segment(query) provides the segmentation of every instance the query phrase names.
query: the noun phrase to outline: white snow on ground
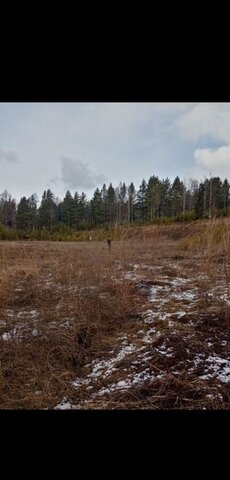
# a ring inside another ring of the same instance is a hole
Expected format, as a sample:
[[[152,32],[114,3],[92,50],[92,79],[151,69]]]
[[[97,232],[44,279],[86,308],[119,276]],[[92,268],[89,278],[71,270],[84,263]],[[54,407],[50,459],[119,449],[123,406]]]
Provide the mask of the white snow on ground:
[[[5,332],[2,336],[2,339],[6,341],[9,341],[15,339],[13,338],[18,338],[19,334],[19,333],[15,327],[14,329],[9,332]]]
[[[143,371],[136,373],[132,374],[128,374],[125,380],[120,380],[116,382],[112,383],[108,386],[100,388],[98,391],[91,394],[91,398],[94,399],[102,397],[105,395],[115,391],[125,391],[131,388],[135,385],[139,385],[142,386],[146,381],[155,379],[159,379],[163,377],[163,374],[158,374],[154,375],[151,373],[149,368],[145,368]],[[85,400],[77,405],[73,405],[69,403],[65,397],[55,408],[60,410],[69,409],[81,409],[84,404],[86,407],[90,400]],[[76,386],[81,386],[77,384]]]
[[[199,276],[198,274],[197,279],[202,280],[209,280],[209,277],[207,275],[203,274],[200,275]]]
[[[58,321],[53,321],[49,322],[48,326],[50,329],[54,329],[54,331],[57,327],[60,328],[60,327],[65,328],[65,329],[69,327],[70,320],[71,320],[75,317],[63,317],[63,322],[61,323]]]
[[[147,368],[142,371],[137,373],[132,374],[128,374],[126,379],[124,380],[120,380],[106,387],[102,387],[100,390],[95,393],[94,392],[91,397],[96,398],[115,391],[124,391],[133,387],[133,386],[138,384],[141,387],[144,383],[145,382],[149,380],[158,379],[163,378],[164,374],[156,374],[151,373],[149,368]]]
[[[199,299],[199,294],[200,292],[198,287],[194,285],[194,281],[201,280],[209,280],[208,276],[203,274],[193,277],[187,278],[176,275],[180,270],[179,265],[175,270],[175,263],[171,264],[167,263],[167,268],[169,268],[176,273],[174,275],[170,274],[171,275],[160,275],[159,272],[165,265],[157,266],[139,265],[139,269],[144,269],[156,271],[156,275],[154,279],[154,285],[150,286],[140,284],[140,289],[143,290],[149,291],[149,301],[156,304],[160,307],[173,300],[189,303],[188,308],[191,309]],[[217,285],[213,285],[208,294],[209,300],[215,302],[218,300],[223,302],[227,305],[230,305],[230,294],[225,282],[220,279]],[[133,265],[135,272],[133,271],[126,272],[126,278],[135,281],[143,279],[143,275],[137,271],[137,264]],[[160,285],[157,285],[157,281],[159,281]],[[188,314],[187,310],[184,314]]]
[[[195,357],[193,361],[195,367],[203,363],[205,370],[205,374],[198,377],[203,380],[207,380],[213,378],[217,378],[222,382],[226,383],[230,382],[230,359],[226,359],[219,357],[216,355],[210,355],[206,358],[204,354],[200,354]],[[194,367],[192,367],[187,371],[193,371]]]
[[[203,376],[198,377],[205,380],[208,379],[215,377],[222,381],[222,382],[226,383],[230,382],[230,360],[219,357],[214,355],[210,355],[209,357],[205,359],[205,363],[210,365],[206,365],[206,372]]]
[[[154,280],[154,284],[151,285],[151,279],[145,278],[146,282],[142,281],[137,286],[141,291],[145,291],[147,294],[147,301],[153,304],[155,308],[149,308],[142,313],[144,323],[153,323],[158,320],[162,321],[169,320],[172,315],[174,321],[178,321],[185,316],[193,315],[198,307],[199,310],[199,301],[205,295],[205,300],[207,300],[207,292],[206,296],[196,285],[197,279],[208,279],[208,275],[201,275],[197,277],[183,278],[185,277],[174,275],[161,275],[157,271]],[[208,298],[213,305],[216,305],[216,301],[224,301],[227,307],[230,302],[228,289],[224,283],[219,278],[218,285],[209,286]],[[169,326],[173,327],[176,325],[169,322]],[[177,303],[180,308],[176,309]],[[177,268],[177,272],[181,269]],[[209,306],[211,309],[211,304]]]
[[[27,311],[25,310],[20,310],[22,311],[18,312],[17,317],[21,318],[22,317],[33,318],[38,316],[39,314],[40,313],[36,310]]]
[[[181,277],[176,277],[176,278],[170,281],[171,285],[175,286],[179,286],[184,285],[190,281],[189,279]]]
[[[131,388],[135,385],[139,384],[141,386],[145,381],[154,379],[153,378],[157,379],[162,378],[163,374],[160,374],[153,376],[153,374],[150,374],[150,370],[151,369],[147,368],[145,370],[139,373],[135,373],[134,375],[130,374],[129,374],[125,380],[121,380],[117,382],[112,384],[108,387],[103,388],[101,389],[96,393],[92,395],[95,398],[99,396],[103,396],[107,393],[109,393],[120,390],[126,390]]]
[[[201,363],[203,363],[205,359],[205,355],[204,354],[201,354],[197,355],[193,360],[193,364],[194,362],[195,366],[197,366]],[[189,370],[193,370],[193,366],[192,368]]]
[[[171,317],[171,313],[164,313],[160,311],[157,310],[153,311],[149,309],[142,313],[142,315],[144,319],[144,323],[145,323],[149,324],[154,322],[156,320],[161,320],[163,321],[170,317]]]
[[[23,336],[31,334],[33,336],[38,336],[38,331],[36,327],[38,324],[39,317],[41,313],[37,310],[20,310],[19,312],[15,312],[11,309],[6,309],[4,313],[6,317],[12,318],[13,317],[15,318],[15,322],[19,322],[12,329],[7,332],[3,333],[2,336],[3,340],[7,341],[12,340],[22,340]],[[68,329],[71,317],[64,317],[62,323],[54,321],[50,322],[48,326],[52,329],[61,328]],[[0,321],[0,325],[7,327],[7,320],[5,321]],[[29,322],[27,324],[28,320],[33,320],[33,326]]]
[[[166,287],[164,286],[159,285],[155,285],[151,287],[150,290],[150,294],[152,297],[159,293],[161,294],[162,291],[164,291]]]
[[[4,313],[6,317],[16,317],[21,319],[21,317],[27,318],[31,318],[38,317],[40,312],[37,310],[23,310],[23,309],[18,312],[16,312],[12,309],[6,309]]]
[[[5,311],[5,315],[9,317],[13,317],[15,314],[13,310],[11,309],[6,309]]]
[[[137,354],[137,360],[134,360],[132,363],[132,368],[133,366],[134,365],[139,365],[140,363],[142,364],[146,363],[150,360],[152,359],[152,354],[148,353],[150,352],[148,350],[147,352],[139,354],[138,356]]]
[[[69,402],[68,402],[66,397],[64,397],[62,401],[55,407],[54,406],[54,410],[63,410],[78,409],[79,407],[80,406],[73,405]]]
[[[173,349],[171,348],[167,348],[167,350],[165,345],[161,345],[161,347],[157,348],[154,349],[159,353],[168,357],[172,357],[175,355],[171,352],[173,352]]]
[[[144,276],[139,273],[135,274],[134,272],[127,272],[124,277],[127,280],[131,280],[135,281],[136,280],[141,280],[139,279],[144,278]]]
[[[18,340],[20,341],[22,340],[24,335],[27,334],[31,334],[32,336],[36,336],[38,335],[38,331],[36,328],[32,328],[32,327],[25,324],[21,324],[16,326],[12,329],[9,331],[2,334],[2,339],[6,341]]]
[[[94,391],[91,395],[92,398],[102,397],[102,396],[111,392],[129,389],[133,386],[139,384],[143,384],[146,380],[162,378],[163,374],[153,374],[148,367],[146,369],[146,364],[151,360],[152,356],[148,353],[150,352],[142,351],[146,349],[145,345],[152,343],[154,339],[161,335],[155,328],[150,328],[148,331],[140,330],[138,334],[142,341],[142,345],[138,342],[138,346],[132,343],[128,343],[127,336],[126,334],[117,338],[121,341],[118,353],[115,354],[115,350],[110,352],[113,356],[107,360],[95,360],[90,364],[85,366],[91,370],[87,377],[78,378],[72,383],[75,388],[85,386],[87,390],[94,389]],[[122,368],[122,373],[129,371],[126,377],[115,382],[111,381],[111,383],[105,387],[101,386],[101,384],[105,379],[109,380],[117,370],[120,361],[124,359],[134,352],[140,352],[130,364],[128,368]],[[132,371],[134,369],[138,366],[142,368],[140,372]],[[167,355],[167,351],[162,346],[162,350],[160,353]],[[83,401],[85,405],[87,402]]]
[[[156,328],[151,328],[151,329],[146,332],[146,333],[142,338],[143,343],[148,344],[148,343],[152,343],[153,341],[153,337],[159,336],[157,334],[157,333],[161,333],[156,331]]]
[[[154,285],[149,288],[149,302],[157,304],[160,306],[167,305],[167,303],[173,301],[171,300],[187,301],[191,302],[192,301],[198,300],[198,289],[195,287],[191,287],[186,290],[180,291],[179,287],[183,285],[184,290],[184,285],[188,281],[185,279],[178,278],[179,281],[176,279],[171,280],[167,277],[170,282],[165,285]]]
[[[192,290],[189,290],[185,291],[176,293],[172,293],[171,296],[177,300],[186,300],[190,301],[196,299],[197,299],[197,293],[196,293]]]
[[[90,364],[86,365],[86,367],[89,367],[93,370],[88,375],[86,379],[79,378],[73,382],[73,386],[78,387],[84,385],[88,385],[91,381],[101,377],[105,378],[109,376],[116,370],[115,366],[118,362],[122,360],[129,354],[134,352],[138,350],[137,347],[131,344],[127,345],[123,344],[122,348],[116,356],[108,360],[95,360]]]
[[[186,314],[186,312],[184,311],[177,310],[176,314],[177,316],[177,318],[181,318],[185,316]]]
[[[159,379],[164,376],[164,372],[153,373],[148,366],[147,366],[152,358],[152,354],[146,350],[147,345],[152,343],[162,334],[153,327],[148,330],[139,330],[137,334],[138,346],[133,343],[128,343],[128,338],[127,333],[118,337],[118,342],[121,342],[119,346],[119,351],[115,355],[115,351],[111,351],[112,358],[105,360],[96,360],[85,366],[91,370],[85,377],[78,378],[72,383],[75,388],[84,387],[88,390],[92,389],[91,398],[94,399],[116,391],[124,391],[131,388],[135,385],[142,385],[145,381]],[[122,368],[122,377],[126,371],[126,376],[116,381],[112,381],[113,376],[119,366],[119,362],[134,352],[139,354],[132,360],[127,368]],[[163,345],[158,348],[155,347],[157,352],[161,354],[169,357],[173,356],[172,349]],[[103,380],[109,381],[111,376],[111,383],[103,387]],[[79,407],[80,409],[83,405],[87,405],[88,401],[84,400]],[[137,372],[137,368],[141,370]]]
[[[216,392],[215,395],[211,394],[207,394],[206,397],[212,399],[212,400],[216,400],[216,398],[220,398],[218,399],[223,400],[223,396],[218,392]]]
[[[19,312],[15,312],[11,309],[6,309],[5,314],[6,318],[11,317],[9,318],[15,317],[16,323],[18,320],[18,324],[13,327],[9,331],[2,334],[2,339],[6,341],[18,340],[22,340],[25,334],[30,334],[33,336],[37,336],[38,332],[37,328],[33,325],[28,324],[25,322],[32,319],[36,323],[40,313],[38,310],[20,310]],[[5,321],[3,326],[7,326],[7,321]]]
[[[157,312],[153,312],[153,311],[149,309],[147,310],[146,311],[142,313],[144,319],[144,323],[153,323],[156,318],[158,315],[158,313]]]

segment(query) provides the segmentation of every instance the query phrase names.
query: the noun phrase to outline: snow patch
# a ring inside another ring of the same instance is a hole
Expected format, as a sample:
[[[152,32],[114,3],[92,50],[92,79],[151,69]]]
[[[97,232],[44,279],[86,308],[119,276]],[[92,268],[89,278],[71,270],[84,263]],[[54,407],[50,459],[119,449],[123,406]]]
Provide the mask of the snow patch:
[[[230,360],[219,357],[214,355],[210,355],[206,360],[206,363],[210,364],[206,367],[206,372],[203,376],[198,377],[205,380],[208,379],[215,377],[222,381],[222,382],[226,383],[230,382]]]
[[[54,410],[61,410],[78,409],[79,407],[80,406],[73,405],[69,402],[68,402],[66,397],[64,397],[62,401],[55,407],[54,406]]]

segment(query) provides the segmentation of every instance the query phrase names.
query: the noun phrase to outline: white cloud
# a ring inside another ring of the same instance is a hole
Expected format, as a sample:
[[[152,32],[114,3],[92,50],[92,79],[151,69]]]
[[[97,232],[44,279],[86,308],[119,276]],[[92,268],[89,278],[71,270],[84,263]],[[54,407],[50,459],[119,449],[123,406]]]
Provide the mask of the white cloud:
[[[210,137],[211,139],[220,141],[229,144],[230,142],[230,103],[222,104],[224,103],[201,103],[191,106],[193,107],[179,115],[175,122],[175,128],[181,135],[194,141],[199,139],[202,137]]]
[[[230,103],[202,103],[193,105],[187,111],[183,112],[175,119],[174,126],[175,133],[186,142],[190,141],[190,147],[192,141],[194,144],[193,148],[196,148],[193,154],[193,159],[194,163],[188,169],[186,173],[191,176],[200,179],[211,174],[223,178],[230,178]],[[223,145],[219,146],[220,142]],[[187,143],[187,149],[189,146]]]
[[[204,149],[196,149],[194,153],[194,157],[196,161],[196,163],[205,166],[203,167],[214,168],[224,168],[230,170],[230,146],[223,146],[215,150],[215,149],[208,148]]]
[[[223,146],[216,149],[206,148],[201,149],[199,148],[195,150],[194,154],[195,164],[190,171],[191,176],[199,177],[199,178],[210,175],[214,176],[218,176],[223,179],[224,178],[230,178],[230,146]]]

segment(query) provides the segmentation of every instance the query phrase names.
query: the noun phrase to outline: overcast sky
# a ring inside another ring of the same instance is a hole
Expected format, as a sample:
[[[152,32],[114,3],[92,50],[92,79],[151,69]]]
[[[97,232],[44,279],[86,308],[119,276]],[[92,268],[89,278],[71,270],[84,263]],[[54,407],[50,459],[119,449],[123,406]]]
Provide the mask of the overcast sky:
[[[202,180],[211,174],[230,179],[230,103],[79,103],[0,103],[0,194],[6,189],[19,201],[23,195],[28,196],[36,192],[40,200],[43,190],[50,188],[58,198],[62,198],[68,188],[72,193],[85,191],[89,200],[97,187],[101,188],[104,182],[108,185],[111,181],[115,188],[121,180],[129,184],[132,180],[137,189],[144,177],[147,182],[151,175],[173,179],[178,175],[182,180],[192,178]]]

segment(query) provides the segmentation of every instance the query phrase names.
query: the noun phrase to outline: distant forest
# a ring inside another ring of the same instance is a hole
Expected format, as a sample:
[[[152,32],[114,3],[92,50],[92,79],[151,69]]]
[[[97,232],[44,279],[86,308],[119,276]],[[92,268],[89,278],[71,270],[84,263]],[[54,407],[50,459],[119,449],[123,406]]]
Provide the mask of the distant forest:
[[[78,194],[77,190],[73,196],[68,189],[62,201],[58,199],[50,189],[44,191],[39,205],[36,193],[27,198],[23,196],[18,203],[6,189],[0,196],[0,228],[11,229],[25,231],[35,231],[63,226],[76,230],[87,230],[92,228],[118,225],[155,223],[167,221],[173,221],[194,220],[204,218],[211,218],[215,216],[226,216],[230,214],[229,183],[227,179],[223,181],[218,177],[213,177],[200,182],[191,178],[188,182],[182,181],[178,176],[171,182],[168,178],[160,180],[157,176],[152,175],[147,182],[143,180],[137,191],[133,183],[127,185],[121,182],[115,189],[111,182],[108,187],[104,184],[101,189],[96,189],[91,200],[87,200],[85,193]]]

